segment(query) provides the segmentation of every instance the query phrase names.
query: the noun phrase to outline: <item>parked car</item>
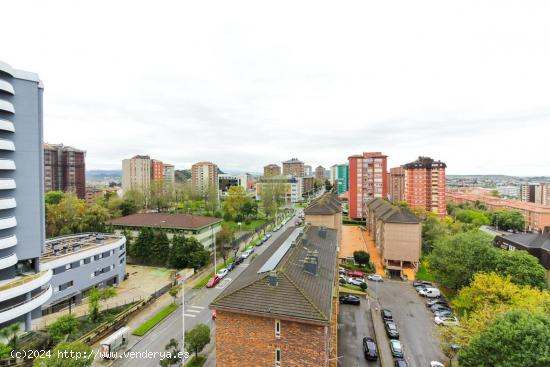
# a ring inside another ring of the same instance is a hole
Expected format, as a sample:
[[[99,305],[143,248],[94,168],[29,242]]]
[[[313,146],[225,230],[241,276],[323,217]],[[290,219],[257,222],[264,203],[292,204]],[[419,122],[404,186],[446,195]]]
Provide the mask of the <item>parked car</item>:
[[[402,358],[404,357],[403,350],[402,346],[399,340],[392,339],[391,341],[390,339],[390,349],[393,356],[397,358]]]
[[[443,363],[436,361],[431,361],[430,363],[430,367],[445,367]]]
[[[453,314],[453,311],[448,309],[444,309],[446,310],[442,310],[434,312],[434,315],[438,317],[445,316],[449,316]]]
[[[441,296],[440,290],[436,288],[427,288],[425,289],[420,291],[419,294],[422,296],[430,298],[436,298]]]
[[[228,264],[226,268],[228,271],[232,271],[236,266],[237,265],[234,260],[232,263]]]
[[[377,360],[378,358],[377,351],[377,347],[375,342],[373,338],[369,337],[364,337],[363,340],[363,351],[366,359],[369,360]]]
[[[362,279],[357,278],[353,278],[349,277],[347,281],[348,283],[356,286],[360,286],[365,281]]]
[[[430,309],[434,312],[441,309],[450,309],[450,306],[447,304],[439,304],[439,303],[431,306]]]
[[[266,236],[266,239],[268,239],[272,237],[272,235],[273,234],[270,233],[266,234],[265,238]]]
[[[216,274],[214,274],[211,278],[206,285],[207,288],[211,288],[213,287],[220,282],[221,278]]]
[[[365,274],[363,272],[357,271],[347,271],[347,275],[351,277],[355,277],[364,278]]]
[[[229,270],[227,268],[223,268],[217,273],[218,277],[220,277],[222,279],[228,274]]]
[[[342,267],[339,267],[339,274],[346,274],[346,269]]]
[[[394,360],[394,366],[397,367],[408,367],[408,363],[404,359],[400,358]]]
[[[459,323],[458,319],[454,316],[435,316],[434,319],[435,324],[440,325],[448,326],[453,325],[459,325]]]
[[[250,249],[242,253],[241,257],[243,257],[245,259],[249,257],[252,252],[251,250],[250,252]]]
[[[339,300],[341,304],[345,304],[360,305],[360,298],[356,296],[348,294],[346,295],[340,296]]]
[[[393,321],[393,317],[391,311],[388,309],[381,309],[381,315],[383,320],[386,321]]]
[[[398,332],[396,324],[392,321],[386,321],[385,324],[386,333],[390,339],[399,339],[399,332]]]
[[[427,299],[426,305],[428,308],[436,304],[448,305],[447,301],[443,299],[429,299],[428,301]]]
[[[377,274],[369,274],[367,277],[368,280],[379,282],[383,282],[383,277]]]
[[[243,256],[240,256],[236,258],[234,262],[237,265],[241,264],[245,259]]]
[[[413,287],[424,286],[432,286],[434,285],[430,282],[421,280],[419,281],[414,281],[413,283]]]

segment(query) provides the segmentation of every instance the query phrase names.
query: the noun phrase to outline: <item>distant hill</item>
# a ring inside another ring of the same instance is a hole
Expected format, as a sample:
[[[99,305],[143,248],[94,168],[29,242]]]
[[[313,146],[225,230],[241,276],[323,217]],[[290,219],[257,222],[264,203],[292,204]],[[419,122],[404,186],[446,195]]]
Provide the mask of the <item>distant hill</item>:
[[[93,178],[100,179],[108,177],[114,178],[119,177],[121,177],[121,170],[88,170],[90,171],[86,171],[86,176],[89,178]]]
[[[191,179],[191,170],[189,169],[185,169],[183,170],[175,170],[175,178],[176,182],[184,182],[190,179]]]

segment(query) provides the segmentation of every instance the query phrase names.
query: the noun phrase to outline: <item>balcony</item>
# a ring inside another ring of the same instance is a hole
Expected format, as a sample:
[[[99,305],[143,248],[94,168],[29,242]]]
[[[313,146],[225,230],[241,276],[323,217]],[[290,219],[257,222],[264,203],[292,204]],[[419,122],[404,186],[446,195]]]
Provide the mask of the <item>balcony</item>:
[[[7,120],[0,119],[0,130],[12,132],[15,132],[15,129],[13,123]]]
[[[0,199],[0,210],[11,209],[16,208],[17,205],[16,202],[15,198],[7,198],[3,199]]]
[[[0,159],[0,170],[15,170],[16,168],[15,162],[13,160],[7,159]]]
[[[4,309],[0,309],[0,323],[4,323],[14,319],[42,306],[44,304],[50,299],[53,293],[51,285],[37,294],[30,299],[8,307]]]
[[[4,269],[12,266],[16,264],[18,261],[17,255],[14,252],[13,254],[5,256],[1,258],[0,259],[0,269]]]
[[[9,140],[5,139],[0,139],[0,150],[13,151],[15,151],[15,146],[13,142]]]
[[[12,103],[9,102],[4,100],[0,100],[0,110],[14,114],[15,113],[15,109]]]
[[[12,95],[16,94],[15,93],[13,86],[8,81],[0,79],[0,91],[3,91],[8,93]]]
[[[8,190],[15,189],[16,187],[16,185],[15,180],[11,179],[0,179],[0,190]]]
[[[16,235],[9,235],[11,236],[1,237],[0,240],[0,249],[3,249],[12,247],[17,245],[17,239]]]
[[[15,217],[13,216],[8,217],[0,218],[0,230],[11,228],[15,227],[17,225],[17,221]]]
[[[51,270],[48,270],[29,275],[25,275],[14,279],[6,283],[0,285],[0,302],[2,302],[16,297],[25,294],[45,285],[50,282],[53,274]]]

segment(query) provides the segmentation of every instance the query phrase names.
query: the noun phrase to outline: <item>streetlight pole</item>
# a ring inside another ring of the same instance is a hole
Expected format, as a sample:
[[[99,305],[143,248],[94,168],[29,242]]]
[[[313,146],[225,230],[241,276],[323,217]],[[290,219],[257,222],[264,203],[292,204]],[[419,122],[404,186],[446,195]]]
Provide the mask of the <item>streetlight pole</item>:
[[[211,227],[212,231],[212,238],[214,250],[214,275],[216,272],[216,267],[217,263],[216,256],[216,243],[215,239],[214,226]]]
[[[181,287],[182,293],[181,299],[182,305],[182,350],[184,354],[185,352],[185,305],[184,301],[185,289],[185,277],[183,276]],[[182,358],[182,362],[184,362],[184,358]]]

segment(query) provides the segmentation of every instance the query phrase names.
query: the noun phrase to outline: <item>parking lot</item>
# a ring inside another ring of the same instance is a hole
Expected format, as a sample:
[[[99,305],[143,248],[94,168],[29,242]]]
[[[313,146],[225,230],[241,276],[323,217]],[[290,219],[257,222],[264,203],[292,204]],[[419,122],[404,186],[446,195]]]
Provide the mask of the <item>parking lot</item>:
[[[424,297],[420,297],[410,283],[397,280],[386,280],[382,283],[376,284],[373,282],[369,282],[369,293],[374,299],[378,299],[381,308],[385,308],[390,309],[396,322],[400,336],[400,340],[403,346],[406,359],[410,367],[428,367],[431,361],[444,361],[444,357],[441,351],[440,344],[437,335],[437,327],[433,321],[433,315],[427,308],[425,304],[426,300]]]
[[[338,324],[338,366],[346,367],[369,366],[380,366],[379,362],[371,361],[367,362],[363,354],[362,347],[362,341],[363,337],[368,336],[374,337],[374,331],[372,327],[372,321],[370,317],[370,312],[367,300],[363,297],[359,306],[344,304],[340,305]]]

